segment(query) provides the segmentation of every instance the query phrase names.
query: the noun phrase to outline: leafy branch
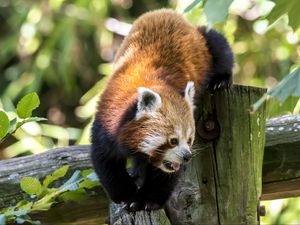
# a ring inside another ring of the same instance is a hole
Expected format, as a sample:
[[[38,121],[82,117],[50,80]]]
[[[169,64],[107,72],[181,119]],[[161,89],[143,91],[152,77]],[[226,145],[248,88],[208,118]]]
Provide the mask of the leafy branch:
[[[90,189],[100,184],[96,175],[92,169],[82,171],[76,170],[73,174],[64,184],[57,188],[51,187],[50,189],[49,185],[60,178],[64,177],[66,175],[70,165],[65,165],[52,173],[45,178],[42,183],[38,179],[31,177],[23,177],[20,182],[21,189],[29,195],[32,201],[22,200],[14,206],[2,209],[0,212],[0,225],[4,225],[8,222],[14,222],[18,224],[22,224],[26,222],[36,225],[41,224],[40,221],[36,221],[32,220],[29,214],[33,212],[49,210],[53,205],[59,202],[63,202],[72,201],[78,202],[84,199],[86,195],[86,189]]]
[[[26,123],[35,121],[35,122],[47,120],[45,118],[37,117],[32,117],[32,113],[34,109],[35,109],[40,105],[40,101],[38,95],[34,92],[26,95],[18,102],[16,110],[17,115],[18,116],[9,121],[9,117],[5,111],[0,111],[0,144],[9,136],[16,132],[20,127]]]

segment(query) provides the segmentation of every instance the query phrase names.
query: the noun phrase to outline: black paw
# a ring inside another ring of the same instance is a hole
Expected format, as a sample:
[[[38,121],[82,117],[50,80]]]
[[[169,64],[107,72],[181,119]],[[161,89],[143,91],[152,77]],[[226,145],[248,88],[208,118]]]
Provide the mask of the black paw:
[[[208,74],[208,80],[204,83],[205,88],[212,92],[216,91],[218,89],[225,88],[229,88],[232,84],[232,79],[231,74],[221,74],[223,75],[219,75],[213,76],[212,74],[210,78]]]
[[[127,203],[126,207],[125,207],[128,211],[132,212],[141,211],[139,210],[144,210],[148,211],[157,210],[163,208],[163,205],[162,205],[158,203],[152,202],[147,202],[145,203],[143,202],[136,201],[134,202]]]
[[[128,211],[134,212],[142,210],[144,210],[144,203],[136,201],[135,202],[131,202],[127,203],[126,208]]]

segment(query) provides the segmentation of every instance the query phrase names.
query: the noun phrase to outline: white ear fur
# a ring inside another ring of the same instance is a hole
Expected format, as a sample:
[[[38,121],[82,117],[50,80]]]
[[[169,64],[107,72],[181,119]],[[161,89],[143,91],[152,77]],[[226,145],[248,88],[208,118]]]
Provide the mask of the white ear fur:
[[[161,106],[161,98],[159,94],[145,87],[139,87],[138,90],[138,97],[137,110],[138,110],[137,114],[137,118],[139,118],[145,113],[149,113],[153,112]]]
[[[189,103],[193,110],[194,108],[194,100],[195,90],[194,83],[193,81],[189,81],[186,86],[185,91],[184,97],[187,102]]]

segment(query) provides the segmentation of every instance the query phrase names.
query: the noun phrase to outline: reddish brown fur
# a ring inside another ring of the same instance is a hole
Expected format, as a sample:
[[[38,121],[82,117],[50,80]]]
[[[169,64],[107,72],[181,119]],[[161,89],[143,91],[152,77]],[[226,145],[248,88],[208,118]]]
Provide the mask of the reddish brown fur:
[[[97,118],[101,120],[107,130],[113,135],[115,135],[121,119],[128,108],[137,98],[137,88],[142,86],[147,87],[161,95],[163,103],[165,99],[183,99],[179,93],[184,91],[188,81],[194,81],[197,92],[201,83],[211,64],[211,57],[206,46],[206,41],[200,32],[193,26],[188,23],[178,14],[170,10],[163,9],[145,14],[135,22],[132,29],[127,37],[124,41],[116,57],[114,71],[111,79],[106,89],[102,95],[100,103],[98,107]],[[125,135],[130,135],[132,144],[133,145],[143,138],[147,132],[142,129],[137,121],[133,122],[127,128],[129,132],[119,139],[126,139]],[[186,112],[187,103],[182,105],[182,100],[180,104],[179,108]],[[178,114],[175,119],[178,120]],[[139,126],[139,130],[135,129]],[[135,132],[137,136],[133,135]]]

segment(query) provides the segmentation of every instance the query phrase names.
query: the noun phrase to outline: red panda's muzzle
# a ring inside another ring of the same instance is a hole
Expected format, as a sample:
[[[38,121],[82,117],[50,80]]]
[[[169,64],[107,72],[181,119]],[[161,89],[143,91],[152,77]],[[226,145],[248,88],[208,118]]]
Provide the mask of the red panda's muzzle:
[[[179,170],[181,166],[181,164],[177,162],[172,162],[165,160],[163,160],[163,164],[168,170],[173,171],[175,172]]]

